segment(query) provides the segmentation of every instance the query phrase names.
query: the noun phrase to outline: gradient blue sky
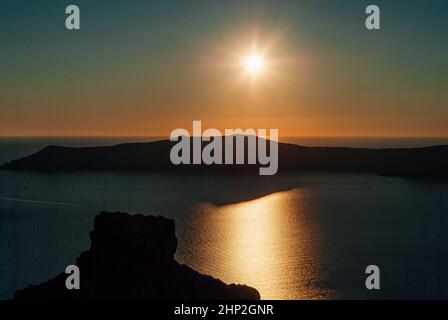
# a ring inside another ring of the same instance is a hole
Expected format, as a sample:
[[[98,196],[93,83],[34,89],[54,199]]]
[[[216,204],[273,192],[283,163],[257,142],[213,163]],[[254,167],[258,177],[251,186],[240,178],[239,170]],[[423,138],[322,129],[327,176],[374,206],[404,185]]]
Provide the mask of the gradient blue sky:
[[[191,120],[202,120],[207,127],[228,128],[279,128],[282,135],[419,136],[448,136],[448,49],[448,1],[440,0],[420,1],[409,0],[367,1],[360,0],[234,1],[124,1],[0,0],[0,135],[168,135],[171,130],[180,127],[191,127]],[[240,70],[233,65],[240,53],[247,51],[255,40],[261,48],[270,47],[265,57],[273,62],[255,83],[244,80]],[[381,9],[383,30],[370,32],[364,28],[365,6],[376,3]],[[65,6],[76,3],[81,8],[81,31],[65,30]]]

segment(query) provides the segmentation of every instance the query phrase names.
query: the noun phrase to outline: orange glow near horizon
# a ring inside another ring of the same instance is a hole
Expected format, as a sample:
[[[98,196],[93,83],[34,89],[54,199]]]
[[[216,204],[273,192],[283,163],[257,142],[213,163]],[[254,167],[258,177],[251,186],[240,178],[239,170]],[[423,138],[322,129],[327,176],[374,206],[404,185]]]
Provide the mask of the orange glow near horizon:
[[[75,72],[78,77],[51,80],[51,82],[22,79],[24,88],[11,86],[2,97],[0,112],[0,136],[139,136],[169,136],[171,131],[177,128],[191,128],[192,121],[200,119],[207,128],[226,129],[279,129],[279,137],[448,137],[448,109],[443,107],[444,93],[438,91],[410,90],[406,83],[379,77],[376,69],[369,73],[343,59],[335,63],[330,53],[310,49],[305,46],[292,47],[288,40],[288,32],[278,28],[263,30],[263,26],[256,26],[252,32],[229,32],[222,38],[202,42],[191,49],[166,58],[163,63],[133,62],[120,67],[113,65],[93,73],[90,68]]]
[[[365,32],[362,23],[352,23],[360,17],[349,3],[336,7],[317,1],[260,1],[180,2],[176,5],[154,5],[150,2],[140,1],[123,9],[120,1],[112,1],[107,7],[97,4],[91,6],[103,14],[90,22],[89,32],[78,31],[71,36],[54,27],[51,10],[44,10],[46,14],[30,16],[21,14],[21,7],[7,5],[0,13],[8,13],[0,21],[12,27],[1,28],[0,36],[4,44],[0,53],[0,89],[0,136],[168,136],[175,128],[190,128],[192,120],[200,119],[208,128],[279,129],[280,136],[419,137],[448,137],[448,125],[446,62],[445,20],[440,18],[441,7],[410,4],[408,9],[418,15],[425,14],[430,24],[416,24],[398,11],[399,5],[392,8],[387,18],[394,16],[400,25],[389,32]],[[31,21],[44,27],[26,30]]]

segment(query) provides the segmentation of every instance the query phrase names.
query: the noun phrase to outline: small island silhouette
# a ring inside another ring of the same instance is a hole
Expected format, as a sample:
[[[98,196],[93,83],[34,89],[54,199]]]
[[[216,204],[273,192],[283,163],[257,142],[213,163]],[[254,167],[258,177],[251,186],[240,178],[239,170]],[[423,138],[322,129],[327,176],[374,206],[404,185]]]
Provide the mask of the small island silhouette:
[[[94,228],[90,234],[91,242],[91,248],[79,256],[75,262],[80,271],[80,290],[68,290],[65,285],[67,274],[63,273],[44,283],[17,291],[13,299],[22,300],[35,300],[39,299],[64,300],[76,299],[95,300],[148,300],[260,300],[260,294],[256,289],[243,285],[227,284],[217,279],[199,273],[185,265],[179,264],[173,257],[177,247],[177,239],[175,235],[175,225],[173,220],[158,216],[131,215],[119,212],[113,213],[103,212],[95,217]]]
[[[400,148],[378,149],[338,147],[309,147],[285,143],[278,143],[279,172],[332,172],[373,173],[381,175],[420,179],[443,180],[448,180],[448,145],[434,146],[418,148]],[[93,147],[76,147],[48,146],[36,153],[26,157],[12,161],[1,166],[1,170],[53,172],[98,171],[120,171],[167,172],[184,173],[182,172],[239,174],[244,173],[257,174],[259,165],[248,164],[234,165],[173,165],[170,160],[170,151],[175,143],[169,140],[162,140],[153,142],[139,143],[126,143],[113,146]],[[245,154],[247,159],[247,140],[245,146]],[[205,145],[211,142],[201,142]]]

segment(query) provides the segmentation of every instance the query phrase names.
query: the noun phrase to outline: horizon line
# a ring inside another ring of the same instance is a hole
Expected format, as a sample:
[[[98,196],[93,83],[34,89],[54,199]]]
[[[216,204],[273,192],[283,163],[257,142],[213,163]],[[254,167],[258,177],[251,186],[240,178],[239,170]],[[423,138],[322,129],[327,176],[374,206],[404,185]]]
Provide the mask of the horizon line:
[[[0,135],[0,139],[3,138],[164,138],[168,139],[171,137],[168,135]],[[414,135],[409,136],[405,135],[286,135],[281,138],[409,138],[407,139],[418,138],[420,139],[425,138],[431,139],[437,138],[444,139],[448,139],[448,135],[444,136],[434,135],[420,135],[422,136]],[[191,134],[190,137],[194,137]]]

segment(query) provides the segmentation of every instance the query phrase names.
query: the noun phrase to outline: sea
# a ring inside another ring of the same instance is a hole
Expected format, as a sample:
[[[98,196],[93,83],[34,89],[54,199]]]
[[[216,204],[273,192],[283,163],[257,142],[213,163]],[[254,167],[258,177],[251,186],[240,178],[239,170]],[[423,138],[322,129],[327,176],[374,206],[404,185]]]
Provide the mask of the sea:
[[[243,176],[185,175],[145,173],[88,172],[68,173],[41,173],[0,171],[0,299],[11,299],[18,289],[43,282],[64,271],[90,244],[89,233],[93,227],[94,217],[103,210],[164,216],[175,220],[178,243],[175,259],[198,271],[230,283],[240,283],[255,287],[264,299],[448,299],[448,183],[412,180],[368,174],[327,173],[280,173],[273,177]],[[161,137],[9,138],[0,138],[0,164],[34,153],[47,145],[82,146],[112,145],[127,142],[154,141]],[[402,138],[292,137],[282,141],[311,146],[339,146],[381,148],[417,147],[448,144],[448,138]],[[366,287],[366,267],[376,265],[380,273],[380,288],[372,291]]]

